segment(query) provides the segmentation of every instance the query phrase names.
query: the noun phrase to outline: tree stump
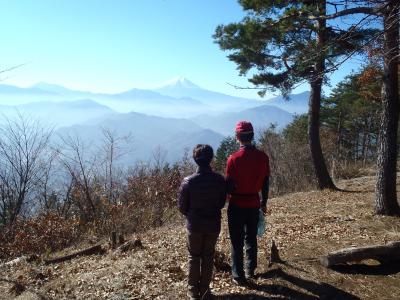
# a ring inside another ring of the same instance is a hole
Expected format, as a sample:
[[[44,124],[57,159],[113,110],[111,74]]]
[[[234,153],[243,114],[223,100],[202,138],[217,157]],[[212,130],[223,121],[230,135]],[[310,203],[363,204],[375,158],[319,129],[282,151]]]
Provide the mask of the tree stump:
[[[272,240],[272,244],[270,253],[269,266],[270,266],[274,263],[282,263],[283,261],[280,257],[278,248],[277,247],[274,241],[275,240]]]
[[[118,237],[118,242],[120,245],[124,243],[125,243],[125,239],[123,235],[124,234],[120,234]]]
[[[114,230],[111,234],[111,248],[114,249],[116,248],[117,242],[117,234]]]

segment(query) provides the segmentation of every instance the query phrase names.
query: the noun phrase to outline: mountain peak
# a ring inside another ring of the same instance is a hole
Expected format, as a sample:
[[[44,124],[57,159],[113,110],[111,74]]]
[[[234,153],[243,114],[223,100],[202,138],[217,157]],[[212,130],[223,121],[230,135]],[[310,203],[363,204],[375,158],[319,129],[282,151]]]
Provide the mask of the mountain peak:
[[[72,90],[71,90],[63,86],[56,84],[44,82],[38,82],[31,87],[33,88],[37,88],[48,92],[61,94],[66,93],[77,92]]]
[[[182,76],[176,76],[165,82],[156,87],[156,89],[167,89],[176,88],[195,89],[199,89],[201,88],[186,78]]]

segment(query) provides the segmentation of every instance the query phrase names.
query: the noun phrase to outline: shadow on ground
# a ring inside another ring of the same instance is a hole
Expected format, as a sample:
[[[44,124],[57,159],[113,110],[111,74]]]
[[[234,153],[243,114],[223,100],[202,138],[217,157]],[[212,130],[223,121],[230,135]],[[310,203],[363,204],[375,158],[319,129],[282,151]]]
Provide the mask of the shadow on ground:
[[[267,279],[269,278],[280,279],[305,291],[304,293],[300,291],[288,287],[275,284],[269,285],[256,285],[254,286],[257,290],[262,291],[275,296],[278,296],[290,299],[359,299],[359,298],[345,291],[326,283],[320,283],[292,275],[279,268],[278,269],[274,269],[260,275],[260,277]]]
[[[337,191],[345,193],[361,193],[359,194],[373,193],[376,191],[372,190],[350,190],[341,188],[337,188]]]
[[[257,295],[253,293],[249,293],[251,294],[231,294],[215,296],[213,299],[218,300],[259,300],[264,299],[262,300],[269,299],[288,299],[290,298],[274,297],[268,297]]]
[[[240,294],[234,294],[218,295],[213,299],[228,300],[246,300],[253,299],[251,300],[268,299],[302,299],[306,300],[327,299],[339,299],[344,300],[349,299],[354,300],[359,298],[345,291],[326,283],[320,283],[316,282],[292,275],[284,271],[280,268],[270,270],[267,272],[259,275],[260,278],[269,279],[279,279],[285,281],[280,284],[275,283],[269,284],[261,284],[251,283],[248,287],[248,293]],[[252,291],[262,292],[269,294],[267,296],[258,295]],[[285,282],[294,286],[293,288],[285,286]]]
[[[398,261],[387,262],[375,265],[357,264],[339,265],[330,268],[337,272],[345,274],[351,274],[374,275],[391,275],[395,274],[400,273],[400,260]]]

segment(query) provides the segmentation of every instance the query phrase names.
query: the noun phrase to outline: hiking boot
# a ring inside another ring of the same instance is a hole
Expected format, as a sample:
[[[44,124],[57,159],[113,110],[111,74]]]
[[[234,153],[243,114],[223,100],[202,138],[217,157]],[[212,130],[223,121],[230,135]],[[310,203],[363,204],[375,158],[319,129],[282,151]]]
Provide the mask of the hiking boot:
[[[188,290],[187,295],[189,300],[199,300],[201,299],[198,294],[195,294],[189,291]]]
[[[214,299],[214,298],[211,292],[209,291],[206,292],[202,294],[201,292],[200,295],[199,299],[204,300],[210,300]]]
[[[209,300],[213,299],[213,296],[209,287],[205,288],[200,288],[200,291],[199,295],[201,300]]]
[[[232,280],[235,285],[242,286],[246,286],[248,283],[246,279],[247,278],[238,277],[237,278],[233,278]]]
[[[255,272],[246,272],[245,277],[247,280],[255,280],[256,278],[255,274],[253,273]]]
[[[198,288],[193,286],[189,286],[187,293],[188,299],[191,300],[200,300],[200,297]]]

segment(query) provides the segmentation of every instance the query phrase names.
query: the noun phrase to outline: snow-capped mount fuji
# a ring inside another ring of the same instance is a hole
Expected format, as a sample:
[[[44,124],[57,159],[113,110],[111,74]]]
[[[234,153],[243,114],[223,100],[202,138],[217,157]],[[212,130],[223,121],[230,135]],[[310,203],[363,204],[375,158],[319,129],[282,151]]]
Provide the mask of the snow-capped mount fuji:
[[[202,88],[195,84],[193,82],[182,76],[177,76],[155,87],[154,89],[159,91],[163,90],[180,89],[200,89]]]
[[[197,85],[186,78],[179,75],[156,87],[152,90],[163,95],[178,98],[191,98],[199,101],[208,106],[208,109],[215,111],[221,110],[236,111],[247,108],[261,105],[263,102],[259,100],[232,96],[221,93],[208,90]]]

